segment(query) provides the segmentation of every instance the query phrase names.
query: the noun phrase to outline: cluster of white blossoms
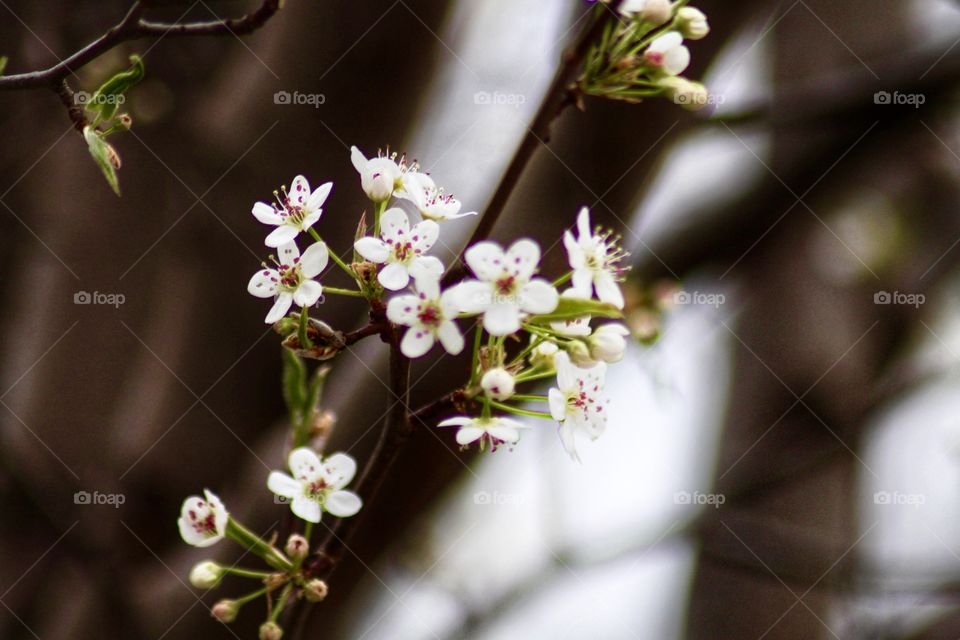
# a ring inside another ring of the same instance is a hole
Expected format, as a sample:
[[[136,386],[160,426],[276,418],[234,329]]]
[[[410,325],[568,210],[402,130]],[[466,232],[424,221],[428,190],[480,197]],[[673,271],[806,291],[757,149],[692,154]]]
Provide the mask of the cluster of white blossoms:
[[[657,0],[625,0],[620,6],[623,22],[611,21],[603,38],[590,54],[581,87],[586,94],[635,102],[650,97],[666,97],[687,110],[699,110],[709,103],[709,92],[701,83],[689,80],[681,75],[690,65],[691,55],[684,41],[694,41],[706,37],[710,30],[707,16],[699,9],[687,6],[685,1]]]

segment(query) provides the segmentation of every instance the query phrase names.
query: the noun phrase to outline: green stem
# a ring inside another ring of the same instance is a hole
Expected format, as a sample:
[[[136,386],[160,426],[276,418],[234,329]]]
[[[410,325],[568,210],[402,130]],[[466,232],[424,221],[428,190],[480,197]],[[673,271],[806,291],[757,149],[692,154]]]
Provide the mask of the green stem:
[[[467,386],[471,387],[475,385],[479,374],[479,354],[482,343],[482,332],[483,334],[482,322],[478,320],[476,327],[473,345],[472,362],[469,382]]]
[[[227,537],[264,559],[267,563],[276,568],[288,572],[294,568],[293,564],[284,554],[238,522],[231,516],[229,516],[225,533]]]
[[[270,576],[270,573],[256,570],[230,567],[222,567],[225,573],[242,577],[257,579],[264,579]]]
[[[538,402],[546,402],[550,399],[547,396],[531,394],[514,394],[510,399],[515,401]]]
[[[268,621],[275,622],[284,608],[289,595],[290,595],[293,586],[289,583],[282,592],[276,604],[271,611]]]
[[[365,297],[363,293],[357,290],[352,290],[327,286],[323,286],[323,293],[330,293],[336,295],[341,295],[353,297]]]
[[[242,606],[268,593],[269,589],[267,586],[263,588],[258,590],[250,593],[244,596],[239,597],[234,600],[238,606]]]
[[[546,338],[540,335],[536,335],[536,338],[530,342],[530,344],[517,354],[511,362],[510,367],[521,362],[536,348],[541,344],[546,341]]]
[[[381,217],[385,210],[389,201],[389,197],[383,201],[377,204],[375,211],[375,215],[373,231],[373,237],[378,238],[380,237],[380,227]]]
[[[553,420],[553,416],[548,413],[522,409],[494,401],[490,401],[490,405],[500,410],[517,415]]]
[[[571,279],[573,275],[573,271],[571,271],[558,278],[552,283],[554,287],[560,286]]]
[[[515,378],[515,383],[520,383],[543,379],[555,377],[556,375],[556,370],[545,371],[545,372],[521,375]]]
[[[307,307],[302,307],[301,309],[300,320],[298,328],[298,337],[301,348],[306,349],[313,347],[313,343],[309,338],[307,329],[309,324],[309,312]]]

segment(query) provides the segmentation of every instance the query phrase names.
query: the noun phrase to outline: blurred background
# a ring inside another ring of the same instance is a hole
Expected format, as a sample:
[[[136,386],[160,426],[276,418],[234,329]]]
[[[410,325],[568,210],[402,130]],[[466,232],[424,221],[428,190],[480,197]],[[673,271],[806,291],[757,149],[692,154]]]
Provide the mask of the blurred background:
[[[553,427],[541,422],[514,450],[478,456],[459,452],[449,432],[419,427],[375,503],[366,505],[358,533],[307,629],[309,638],[940,639],[960,636],[960,426],[958,411],[960,215],[958,112],[960,9],[953,1],[701,0],[714,31],[692,45],[692,78],[703,78],[714,94],[714,114],[691,114],[664,100],[635,105],[586,100],[586,111],[568,110],[538,151],[495,231],[497,239],[534,236],[546,250],[544,271],[559,274],[566,259],[557,241],[583,204],[631,250],[633,289],[675,282],[655,345],[634,345],[609,382],[613,414],[605,437],[581,447],[582,465],[566,458]],[[216,593],[198,593],[185,580],[192,564],[207,557],[233,563],[241,555],[227,543],[203,552],[183,545],[174,526],[182,498],[207,486],[218,492],[234,514],[260,532],[275,531],[285,514],[264,487],[267,472],[284,464],[286,444],[278,340],[261,321],[267,307],[244,289],[266,252],[250,206],[298,173],[335,184],[321,224],[325,239],[344,253],[366,203],[347,148],[405,150],[471,210],[482,210],[536,109],[565,47],[587,22],[588,6],[577,0],[381,0],[289,0],[282,11],[253,36],[129,42],[69,78],[74,89],[91,91],[136,52],[144,57],[148,78],[128,96],[134,129],[112,139],[123,159],[120,200],[110,192],[54,94],[41,90],[0,93],[0,305],[0,638],[253,638],[264,612],[251,605],[230,628],[210,620],[208,606],[247,587],[230,581]],[[127,2],[43,3],[1,0],[0,53],[9,56],[8,74],[45,68],[121,19]],[[324,400],[339,421],[329,449],[369,455],[385,408],[383,345],[370,340],[337,357]],[[415,367],[415,406],[446,392],[457,362],[435,355]],[[156,19],[205,19],[250,11],[252,3],[186,1],[151,9]],[[362,304],[328,299],[319,315],[345,330],[365,322]],[[441,259],[451,261],[476,219],[448,222]],[[80,292],[114,295],[114,304],[76,304]],[[84,503],[78,492],[113,497],[111,504]],[[277,92],[315,96],[308,103],[276,99]]]

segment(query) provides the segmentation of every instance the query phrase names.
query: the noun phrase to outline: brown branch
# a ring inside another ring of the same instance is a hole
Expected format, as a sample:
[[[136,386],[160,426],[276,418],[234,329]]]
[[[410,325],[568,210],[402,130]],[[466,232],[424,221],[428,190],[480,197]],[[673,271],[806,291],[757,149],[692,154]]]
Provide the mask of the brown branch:
[[[579,96],[575,82],[583,61],[591,45],[597,41],[608,20],[617,17],[619,8],[625,0],[614,0],[582,33],[572,46],[563,53],[562,62],[545,94],[537,112],[484,211],[483,215],[465,246],[469,246],[475,241],[489,237],[526,168],[538,147],[549,141],[552,124],[568,106],[577,102]],[[461,254],[444,276],[443,284],[448,284],[465,273]]]

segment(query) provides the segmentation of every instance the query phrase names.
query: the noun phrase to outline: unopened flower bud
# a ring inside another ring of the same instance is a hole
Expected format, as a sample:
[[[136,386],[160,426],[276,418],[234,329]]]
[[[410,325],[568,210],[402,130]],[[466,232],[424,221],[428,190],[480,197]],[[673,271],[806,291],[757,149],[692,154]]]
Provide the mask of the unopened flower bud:
[[[705,107],[709,100],[709,94],[705,86],[697,82],[693,82],[681,77],[663,77],[657,83],[665,90],[666,96],[686,110],[695,111]]]
[[[670,19],[672,12],[671,2],[668,0],[626,0],[621,7],[621,13],[628,16],[635,16],[643,22],[656,26],[664,24]]]
[[[491,369],[484,374],[481,380],[481,385],[486,395],[494,400],[503,401],[508,399],[514,394],[515,386],[515,379],[505,368],[500,367]]]
[[[204,561],[195,565],[190,572],[189,579],[192,585],[199,589],[212,589],[219,585],[220,581],[225,573],[225,569],[216,563],[211,561]]]
[[[558,346],[555,342],[548,340],[543,340],[534,347],[529,357],[530,364],[534,367],[541,368],[553,368],[554,364],[554,357],[559,350]],[[541,339],[535,335],[531,335],[531,342],[536,341]]]
[[[225,599],[216,603],[211,610],[211,615],[222,623],[230,623],[235,620],[240,609],[240,604],[234,600]]]
[[[312,579],[304,586],[304,596],[307,601],[315,603],[324,600],[328,593],[328,586],[323,580],[317,579]]]
[[[595,360],[611,363],[619,362],[623,358],[626,348],[625,336],[631,335],[629,329],[624,325],[617,323],[611,323],[600,326],[589,339],[591,357]]]
[[[275,622],[264,622],[259,629],[259,640],[280,640],[283,635],[283,631]]]
[[[299,534],[291,534],[288,539],[285,548],[286,555],[295,562],[300,562],[306,557],[309,551],[309,544],[306,538]]]
[[[677,28],[686,39],[693,40],[703,39],[710,31],[707,16],[701,11],[693,7],[683,7],[677,12],[676,21]]]
[[[591,356],[590,349],[584,341],[580,340],[573,340],[564,347],[569,355],[572,362],[579,367],[584,368],[589,368],[597,364],[596,360]]]

